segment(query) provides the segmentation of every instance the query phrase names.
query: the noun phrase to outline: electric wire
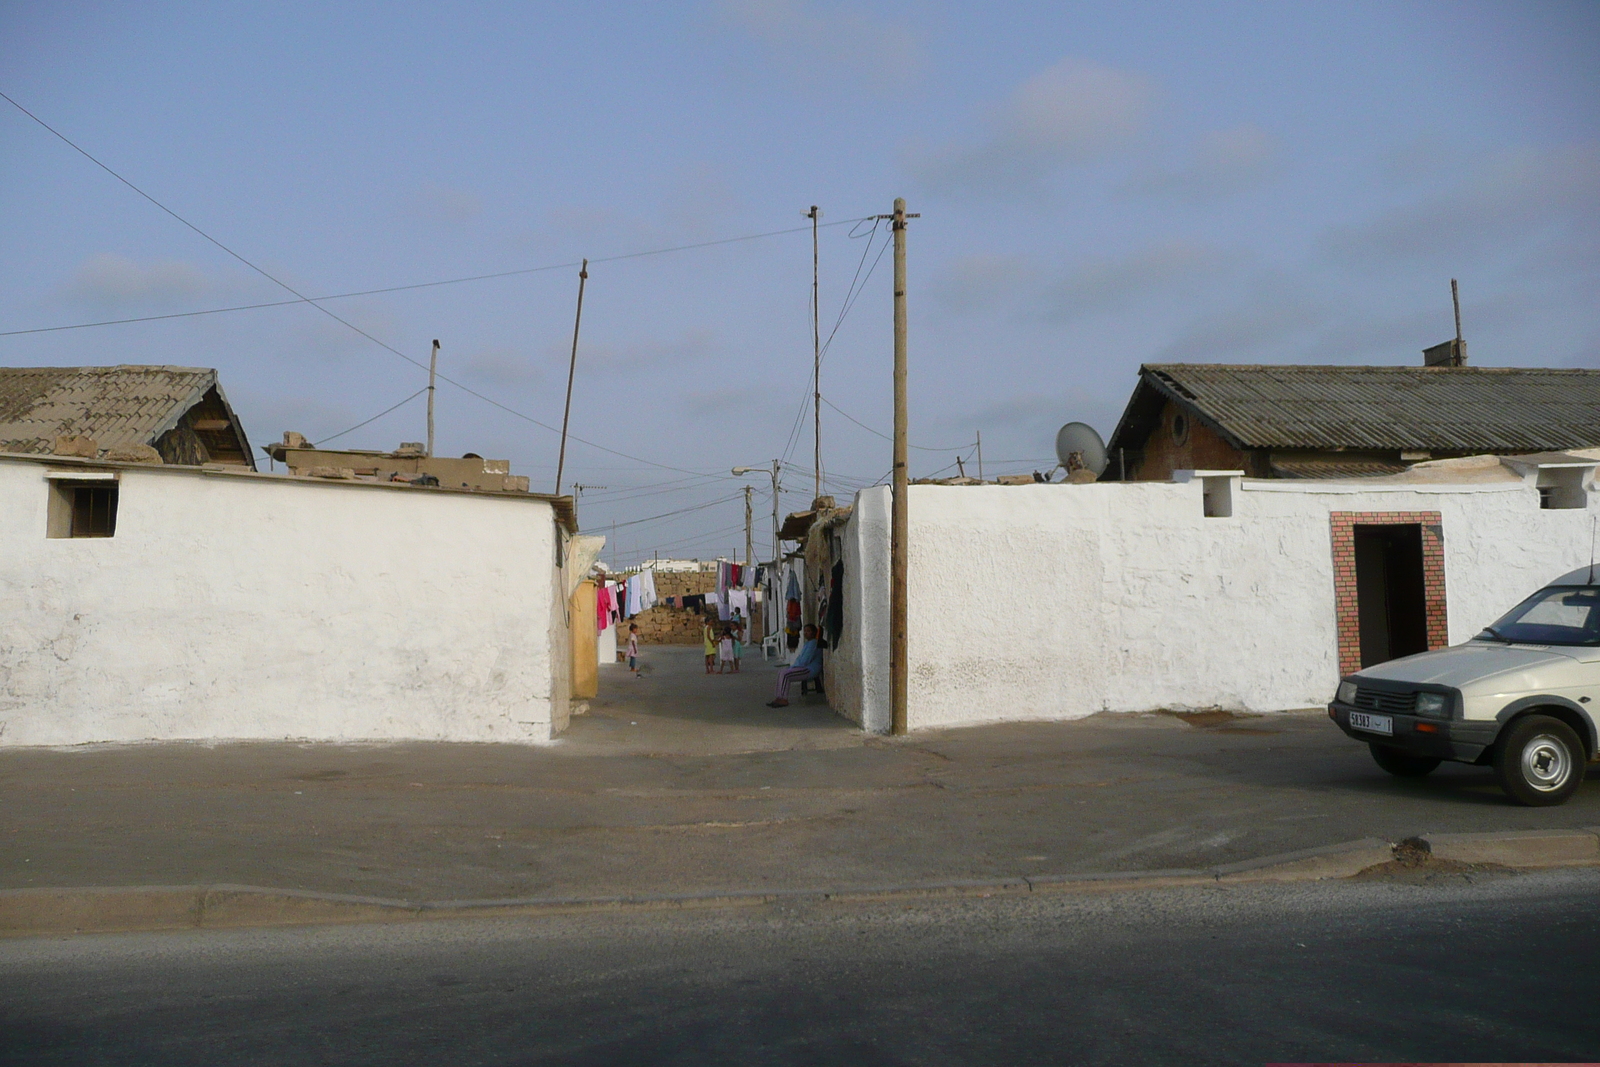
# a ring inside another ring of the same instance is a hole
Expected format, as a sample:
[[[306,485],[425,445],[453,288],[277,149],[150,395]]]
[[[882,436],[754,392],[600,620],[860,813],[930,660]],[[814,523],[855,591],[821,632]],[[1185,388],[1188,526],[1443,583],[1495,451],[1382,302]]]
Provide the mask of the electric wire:
[[[0,337],[5,337],[213,315],[241,311],[265,309],[311,303],[401,292],[513,277],[580,266],[579,260],[561,263],[432,281],[302,298],[179,312],[15,330],[0,331]],[[589,259],[590,264],[613,262],[698,249],[808,231],[810,227],[797,227],[671,247]],[[822,223],[823,227],[846,225],[863,219]]]
[[[657,515],[625,522],[606,524],[606,529],[621,529],[707,509],[725,503],[742,498],[741,492],[700,504]]]
[[[892,442],[893,438],[867,425],[841,409],[824,396],[822,402],[854,424],[878,437]],[[908,447],[922,451],[939,452],[963,451],[974,446],[976,442],[968,442],[957,446],[939,447],[922,446],[908,443]]]
[[[330,310],[243,256],[160,202],[5,93],[0,90],[0,96],[65,144],[157,208],[237,261],[325,315],[387,351],[422,370],[429,369],[426,365],[383,341]],[[561,433],[556,428],[499,402],[445,375],[436,375],[439,379],[509,414],[554,433]],[[638,457],[568,434],[569,440],[645,465],[687,474],[705,474]],[[612,259],[634,258],[655,253],[634,253]],[[788,232],[801,232],[811,227],[795,227]],[[859,220],[840,220],[837,225]]]
[[[344,436],[373,422],[394,411],[427,392],[427,387],[425,386],[401,401],[366,420],[338,433],[320,439],[313,443],[315,447],[319,448],[332,441]]]

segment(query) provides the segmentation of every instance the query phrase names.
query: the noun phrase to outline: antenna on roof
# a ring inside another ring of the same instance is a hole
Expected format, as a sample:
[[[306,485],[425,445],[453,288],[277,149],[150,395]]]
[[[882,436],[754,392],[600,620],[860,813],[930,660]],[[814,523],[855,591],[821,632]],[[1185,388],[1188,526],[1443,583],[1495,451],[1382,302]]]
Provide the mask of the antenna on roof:
[[[1453,340],[1435,345],[1423,350],[1425,367],[1461,367],[1466,365],[1466,349],[1462,334],[1458,284],[1456,279],[1451,278],[1451,286],[1455,328],[1455,336]]]

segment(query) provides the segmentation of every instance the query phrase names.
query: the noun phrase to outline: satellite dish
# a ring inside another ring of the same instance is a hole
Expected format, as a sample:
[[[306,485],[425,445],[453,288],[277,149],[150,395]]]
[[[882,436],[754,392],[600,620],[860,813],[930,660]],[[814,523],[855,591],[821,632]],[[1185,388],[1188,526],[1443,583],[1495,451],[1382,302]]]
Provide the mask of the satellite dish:
[[[1071,474],[1074,470],[1085,469],[1098,476],[1106,469],[1108,460],[1105,443],[1096,430],[1084,422],[1072,422],[1061,427],[1056,436],[1055,446],[1059,464]]]

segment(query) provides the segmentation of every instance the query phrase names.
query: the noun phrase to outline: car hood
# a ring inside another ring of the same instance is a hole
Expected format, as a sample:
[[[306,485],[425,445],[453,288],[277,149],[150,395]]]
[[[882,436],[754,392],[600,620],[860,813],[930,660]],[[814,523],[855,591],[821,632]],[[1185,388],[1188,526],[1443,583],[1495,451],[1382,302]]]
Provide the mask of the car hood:
[[[1361,669],[1357,677],[1444,685],[1459,689],[1493,679],[1503,681],[1508,677],[1553,663],[1570,662],[1572,656],[1540,646],[1470,642],[1465,644],[1419,654]]]

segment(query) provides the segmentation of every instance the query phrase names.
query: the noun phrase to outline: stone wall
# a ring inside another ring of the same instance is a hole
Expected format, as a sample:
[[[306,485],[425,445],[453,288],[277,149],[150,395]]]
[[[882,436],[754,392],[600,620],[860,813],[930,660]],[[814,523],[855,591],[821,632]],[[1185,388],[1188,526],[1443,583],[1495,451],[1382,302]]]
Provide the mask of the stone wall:
[[[702,572],[660,573],[655,575],[656,593],[661,602],[627,621],[639,625],[639,643],[658,645],[697,645],[701,643],[703,617],[700,613],[666,605],[666,598],[715,592],[717,576],[715,570]],[[624,622],[619,633],[619,644],[625,643],[628,626]]]

